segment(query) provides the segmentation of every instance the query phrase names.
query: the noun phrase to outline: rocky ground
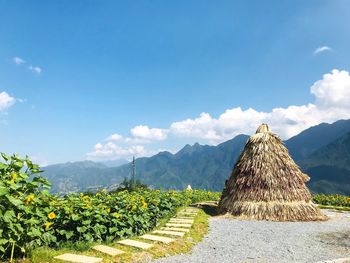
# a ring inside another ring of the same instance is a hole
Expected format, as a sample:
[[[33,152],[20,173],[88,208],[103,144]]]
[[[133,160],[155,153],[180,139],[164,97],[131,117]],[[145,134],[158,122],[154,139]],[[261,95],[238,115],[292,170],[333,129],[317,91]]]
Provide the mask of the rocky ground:
[[[209,262],[229,263],[238,262],[300,262],[311,263],[340,258],[350,257],[350,212],[346,212],[342,213],[328,210],[322,210],[331,218],[327,221],[321,222],[279,222],[257,221],[247,221],[217,217],[210,218],[209,227],[209,232],[202,242],[196,245],[190,254],[183,254],[160,259],[154,262],[163,263],[192,262],[190,263]]]

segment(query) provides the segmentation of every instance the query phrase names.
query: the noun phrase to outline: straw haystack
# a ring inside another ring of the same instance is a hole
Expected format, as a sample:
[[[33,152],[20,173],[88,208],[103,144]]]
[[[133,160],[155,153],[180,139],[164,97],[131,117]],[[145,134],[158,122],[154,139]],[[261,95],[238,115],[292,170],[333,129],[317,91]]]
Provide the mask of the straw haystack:
[[[219,212],[222,214],[231,214],[240,218],[263,220],[282,221],[307,221],[324,220],[325,216],[321,212],[312,202],[312,197],[305,184],[310,179],[307,175],[301,172],[299,168],[290,156],[287,149],[279,137],[271,132],[266,124],[262,124],[257,130],[255,134],[248,140],[243,151],[234,167],[231,177],[226,182],[219,205]]]

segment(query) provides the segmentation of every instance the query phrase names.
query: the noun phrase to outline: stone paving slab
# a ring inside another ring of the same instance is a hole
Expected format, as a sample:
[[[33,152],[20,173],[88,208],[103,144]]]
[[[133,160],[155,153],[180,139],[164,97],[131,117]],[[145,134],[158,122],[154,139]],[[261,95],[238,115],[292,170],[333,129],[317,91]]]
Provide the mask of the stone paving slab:
[[[200,210],[198,209],[184,209],[179,211],[190,212],[197,212]]]
[[[117,243],[125,245],[134,247],[142,249],[148,249],[154,246],[152,245],[154,244],[151,244],[143,242],[127,239],[119,241]]]
[[[103,245],[97,245],[93,247],[92,248],[92,249],[108,255],[113,256],[119,255],[125,253],[124,251],[111,247]]]
[[[151,233],[163,234],[176,236],[183,237],[185,234],[185,232],[172,231],[162,230],[156,230]]]
[[[195,218],[197,214],[195,215],[189,215],[183,214],[185,215],[179,215],[177,214],[175,218],[184,219],[191,219]]]
[[[166,226],[169,227],[180,227],[189,228],[193,225],[191,224],[187,224],[173,223],[166,223]]]
[[[146,234],[139,237],[145,239],[149,240],[161,242],[167,244],[171,242],[175,241],[175,239],[167,237],[160,236],[154,235]]]
[[[162,227],[161,230],[172,231],[184,232],[188,232],[191,230],[189,229],[184,228],[170,227]]]
[[[197,215],[197,213],[191,212],[178,212],[177,215]]]
[[[177,216],[174,218],[179,219],[193,219],[196,217],[192,216]]]
[[[170,222],[177,223],[186,223],[193,224],[194,222],[194,220],[192,219],[182,219],[172,218],[168,221]]]
[[[101,258],[92,257],[88,256],[73,254],[69,253],[65,253],[65,254],[60,255],[53,258],[58,259],[64,261],[70,262],[81,263],[93,263],[102,262],[103,259]]]

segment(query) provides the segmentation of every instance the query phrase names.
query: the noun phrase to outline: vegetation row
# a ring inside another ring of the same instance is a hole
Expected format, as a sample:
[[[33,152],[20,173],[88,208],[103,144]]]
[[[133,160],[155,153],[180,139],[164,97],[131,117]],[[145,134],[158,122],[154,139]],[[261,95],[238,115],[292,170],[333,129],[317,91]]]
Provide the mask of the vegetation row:
[[[196,202],[207,200],[218,200],[220,194],[200,190],[176,192],[172,191],[149,190],[142,188],[132,191],[124,190],[113,192],[101,191],[97,193],[71,194],[61,197],[49,193],[50,184],[47,180],[41,177],[39,166],[32,163],[28,158],[22,159],[18,155],[9,156],[2,154],[4,162],[0,162],[0,259],[28,254],[36,247],[41,246],[57,247],[66,242],[110,242],[114,240],[135,235],[139,235],[152,229],[164,218],[172,216],[178,208]]]
[[[326,206],[345,207],[346,207],[350,208],[350,197],[348,196],[340,195],[336,194],[332,195],[319,194],[313,196],[313,201],[318,204]]]

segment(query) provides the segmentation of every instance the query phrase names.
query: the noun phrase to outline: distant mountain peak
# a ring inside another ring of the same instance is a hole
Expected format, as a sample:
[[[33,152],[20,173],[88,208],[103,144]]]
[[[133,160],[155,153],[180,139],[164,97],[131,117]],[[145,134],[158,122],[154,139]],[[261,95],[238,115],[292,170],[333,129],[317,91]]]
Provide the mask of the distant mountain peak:
[[[178,157],[185,155],[190,155],[195,152],[200,150],[204,147],[197,142],[191,146],[190,144],[186,144],[182,149],[178,151],[175,155]]]
[[[173,154],[171,152],[167,151],[161,151],[157,154],[155,155],[158,156],[173,156]]]

